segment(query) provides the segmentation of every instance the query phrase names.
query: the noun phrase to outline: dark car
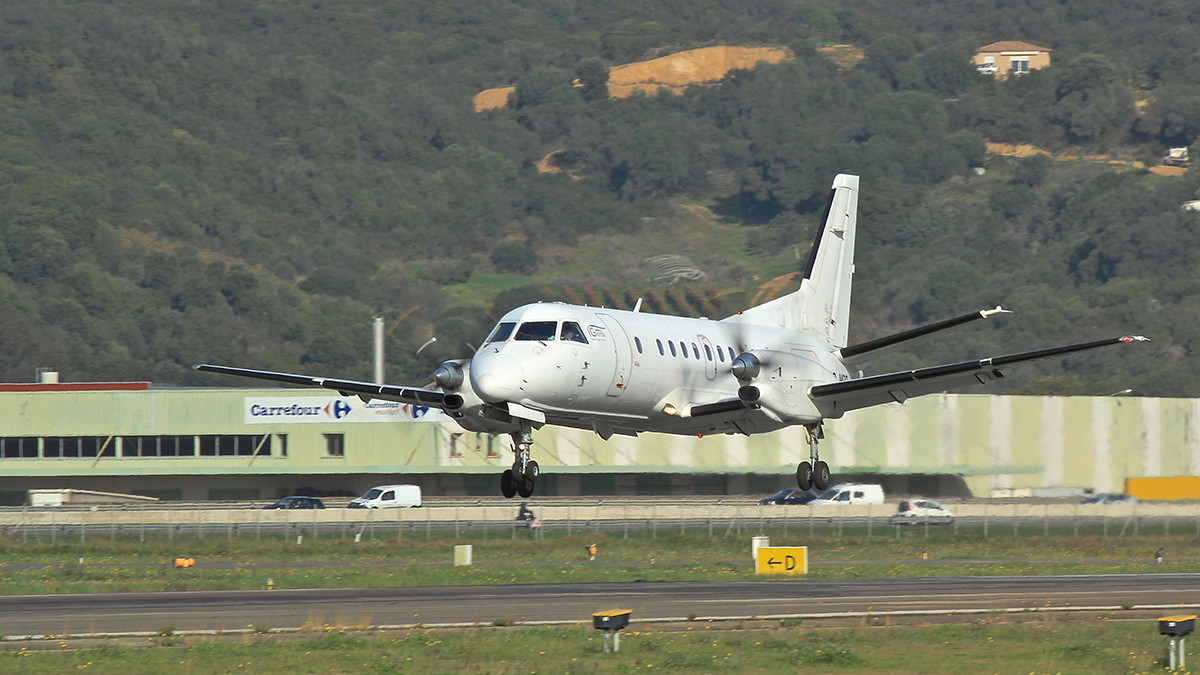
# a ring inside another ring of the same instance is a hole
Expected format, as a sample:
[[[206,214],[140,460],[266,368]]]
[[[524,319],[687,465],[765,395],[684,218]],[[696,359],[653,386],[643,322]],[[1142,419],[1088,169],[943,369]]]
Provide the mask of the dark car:
[[[795,504],[800,505],[807,504],[817,498],[818,493],[812,490],[802,490],[798,488],[786,488],[769,497],[760,500],[758,504]]]
[[[325,505],[321,500],[313,497],[299,496],[288,496],[264,507],[264,509],[324,509]]]
[[[1099,504],[1103,505],[1110,504],[1137,504],[1137,499],[1131,495],[1122,493],[1101,493],[1085,499],[1080,502],[1082,504]]]

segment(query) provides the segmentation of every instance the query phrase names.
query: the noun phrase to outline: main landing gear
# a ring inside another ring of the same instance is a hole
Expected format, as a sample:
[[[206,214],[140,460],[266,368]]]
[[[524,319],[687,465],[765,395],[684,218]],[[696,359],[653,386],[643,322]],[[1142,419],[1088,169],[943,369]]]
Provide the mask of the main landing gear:
[[[541,473],[537,462],[530,459],[530,451],[532,444],[532,437],[531,428],[525,426],[521,431],[511,434],[515,459],[511,469],[506,469],[501,475],[500,485],[502,494],[506,499],[518,494],[523,498],[527,498],[531,496],[534,490],[536,480]]]
[[[812,488],[822,491],[829,487],[831,477],[828,463],[819,460],[818,453],[818,442],[824,435],[820,424],[807,425],[811,462],[802,462],[798,465],[796,473],[797,484],[800,489],[805,490]]]

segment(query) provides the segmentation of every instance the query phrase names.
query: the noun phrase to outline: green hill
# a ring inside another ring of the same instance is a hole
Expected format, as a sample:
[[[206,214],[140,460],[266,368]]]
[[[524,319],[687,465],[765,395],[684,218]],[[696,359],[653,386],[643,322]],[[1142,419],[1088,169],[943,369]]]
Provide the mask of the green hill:
[[[983,142],[1025,142],[1081,156],[1105,151],[1153,163],[1168,145],[1190,145],[1200,131],[1200,84],[1191,65],[1200,47],[1200,3],[1171,1],[1137,9],[1115,2],[933,3],[684,1],[652,3],[274,1],[251,5],[196,0],[96,2],[14,0],[0,6],[0,296],[0,380],[27,381],[37,366],[56,366],[66,380],[145,379],[166,384],[217,382],[186,369],[197,360],[367,378],[371,316],[389,323],[388,379],[423,382],[436,363],[476,344],[499,313],[528,299],[655,298],[664,311],[698,314],[734,310],[802,258],[829,182],[837,172],[859,173],[864,184],[853,334],[861,339],[998,303],[1018,314],[873,366],[872,371],[1014,351],[1132,331],[1155,338],[1150,348],[1078,357],[1033,368],[1007,385],[1008,391],[1193,395],[1190,344],[1200,333],[1190,308],[1200,302],[1194,238],[1200,215],[1178,208],[1196,193],[1196,177],[1165,178],[1095,162],[988,157]],[[605,67],[712,44],[786,45],[797,57],[673,95],[612,100],[604,96]],[[999,39],[1023,39],[1053,47],[1053,67],[1004,82],[977,75],[968,63],[973,48]],[[516,83],[515,106],[476,115],[470,101],[480,89]],[[682,256],[700,276],[687,288],[668,285],[653,256]],[[834,63],[818,47],[855,44],[866,58]],[[563,173],[541,174],[535,164],[553,150]],[[440,341],[416,355],[431,334]]]

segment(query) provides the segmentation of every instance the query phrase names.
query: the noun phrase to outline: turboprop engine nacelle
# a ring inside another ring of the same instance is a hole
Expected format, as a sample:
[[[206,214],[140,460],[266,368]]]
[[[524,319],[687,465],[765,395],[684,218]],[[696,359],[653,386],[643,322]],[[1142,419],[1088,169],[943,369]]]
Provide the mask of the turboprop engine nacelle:
[[[732,372],[742,384],[738,391],[739,398],[748,406],[757,407],[778,422],[802,423],[821,419],[821,415],[808,396],[809,388],[820,381],[820,366],[812,361],[788,352],[764,350],[744,353],[736,358],[732,365]]]
[[[460,426],[469,431],[497,434],[504,433],[511,433],[520,429],[519,424],[514,424],[508,416],[480,399],[471,387],[469,373],[471,367],[468,359],[445,361],[434,371],[434,380],[445,393],[444,409]]]

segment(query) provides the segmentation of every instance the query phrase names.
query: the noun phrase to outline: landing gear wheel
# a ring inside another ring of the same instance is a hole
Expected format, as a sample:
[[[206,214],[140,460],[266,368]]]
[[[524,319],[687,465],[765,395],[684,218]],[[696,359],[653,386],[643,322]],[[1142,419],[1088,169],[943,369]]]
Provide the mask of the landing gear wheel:
[[[813,468],[812,477],[812,481],[814,486],[818,491],[822,491],[829,487],[831,477],[829,467],[827,463],[823,461],[818,461]]]
[[[523,477],[522,465],[520,461],[515,461],[510,470],[512,475],[514,479],[518,480]]]
[[[796,475],[797,486],[802,490],[809,490],[813,484],[813,466],[808,462],[800,462],[797,468]]]
[[[517,483],[516,488],[517,493],[523,498],[529,498],[534,493],[535,481],[531,478],[527,477]]]
[[[506,470],[501,474],[500,483],[501,494],[506,498],[512,498],[517,492],[517,484],[514,478],[511,470]]]
[[[536,480],[540,474],[540,469],[538,464],[536,461],[530,460],[526,465],[525,476],[531,480]]]

